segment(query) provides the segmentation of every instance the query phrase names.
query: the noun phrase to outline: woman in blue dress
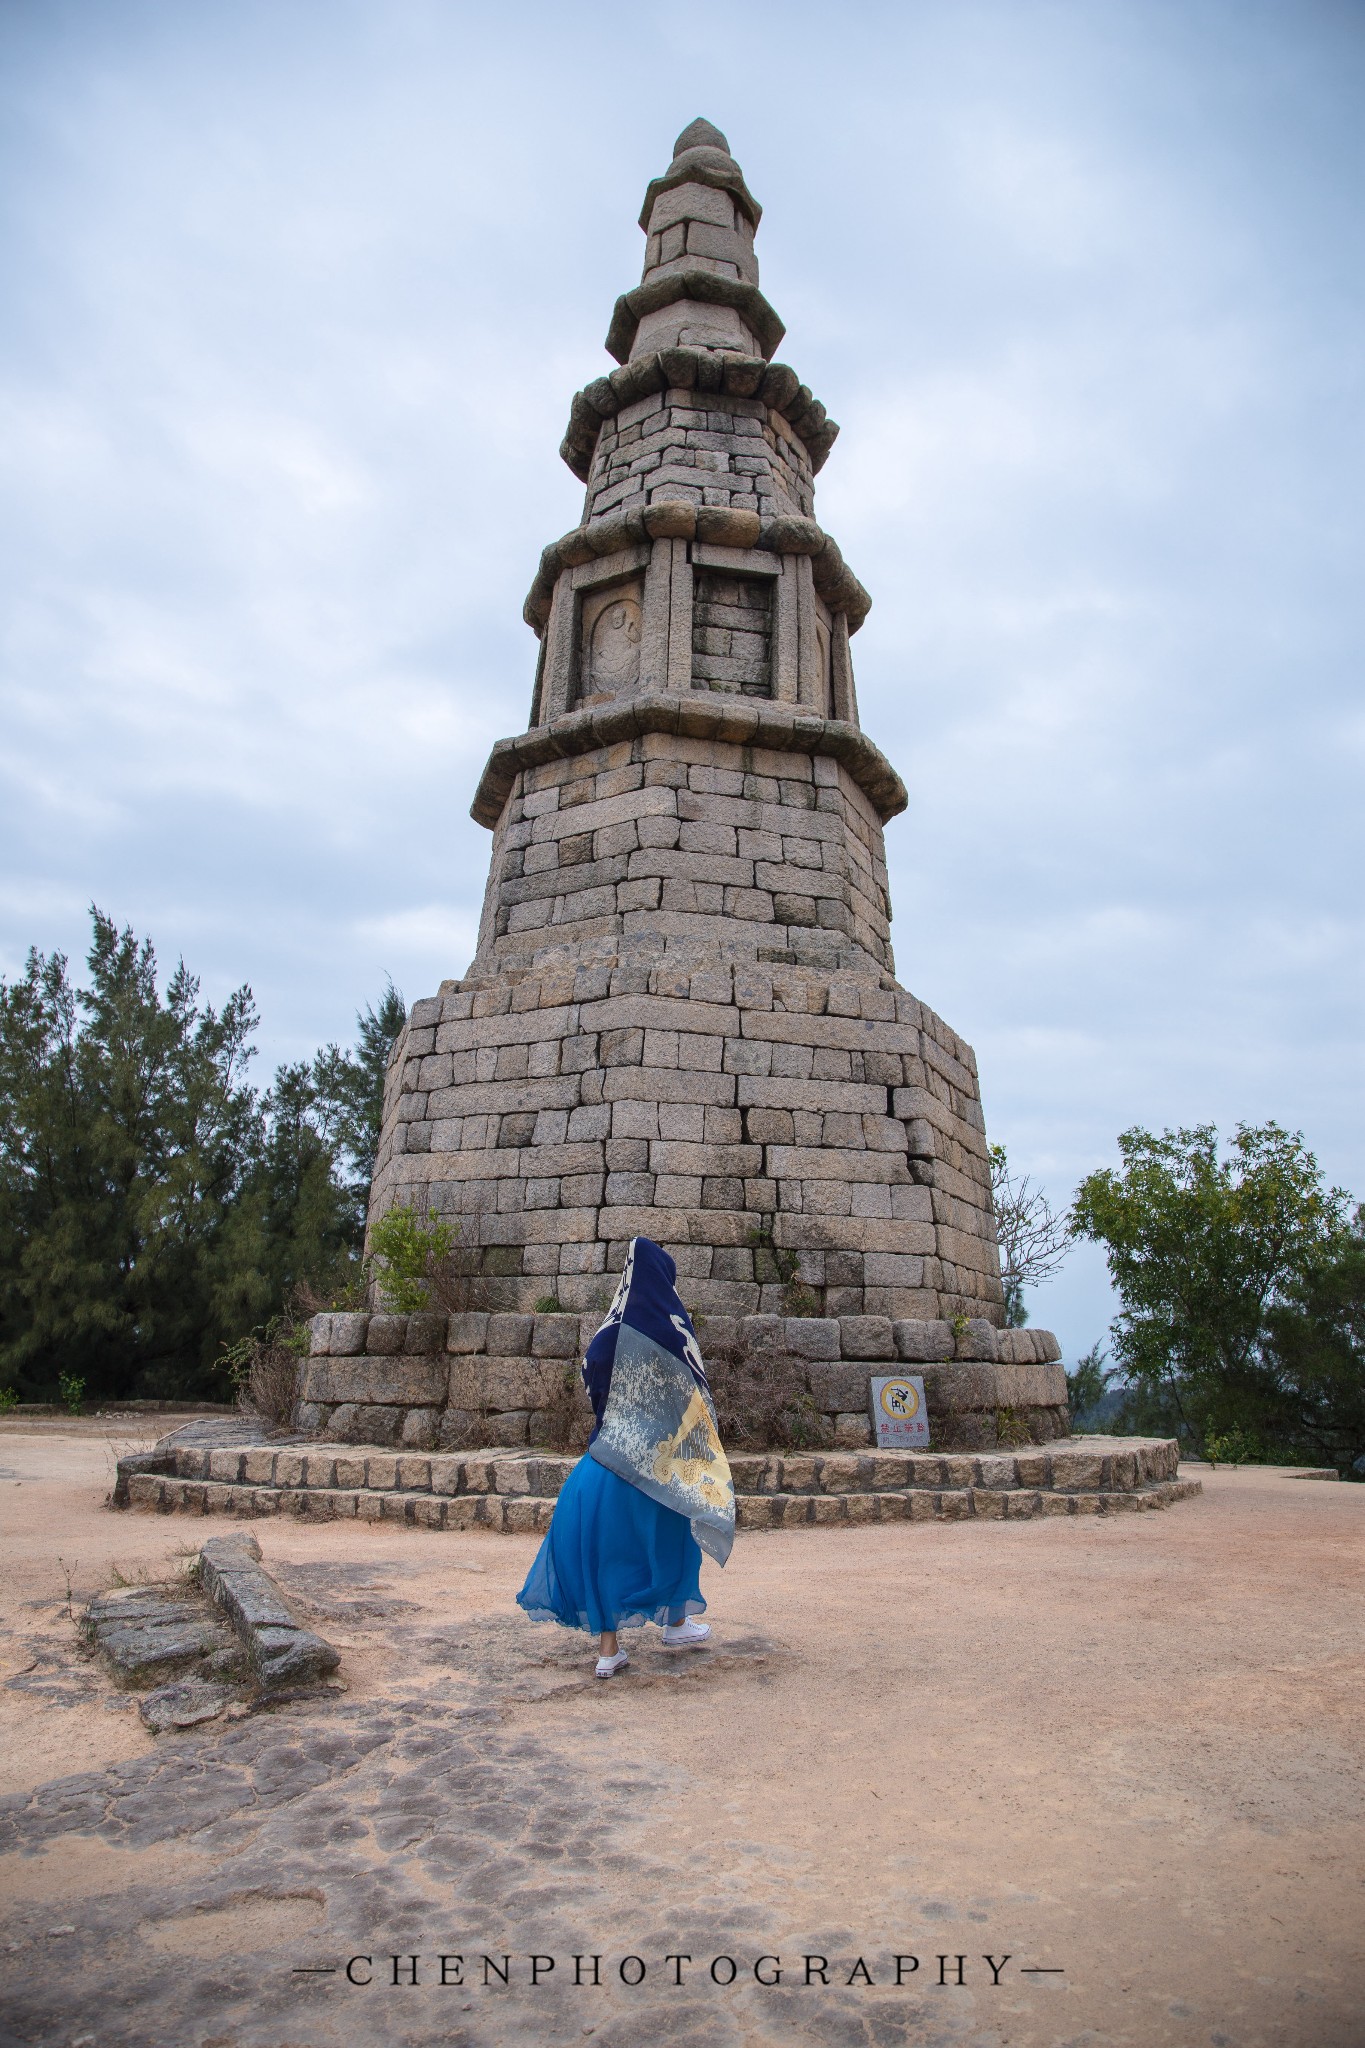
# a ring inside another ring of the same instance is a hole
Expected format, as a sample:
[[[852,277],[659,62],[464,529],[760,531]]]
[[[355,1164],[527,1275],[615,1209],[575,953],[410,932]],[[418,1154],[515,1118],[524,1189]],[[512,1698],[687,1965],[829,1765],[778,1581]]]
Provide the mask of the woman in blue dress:
[[[734,1535],[733,1485],[716,1429],[715,1412],[693,1326],[675,1288],[676,1264],[656,1243],[642,1236],[632,1240],[613,1306],[588,1348],[582,1373],[595,1418],[587,1453],[572,1470],[557,1500],[550,1527],[517,1599],[528,1615],[599,1635],[597,1677],[610,1678],[630,1661],[617,1638],[620,1627],[656,1621],[669,1648],[702,1645],[710,1636],[710,1626],[693,1618],[706,1609],[698,1578],[703,1547],[723,1565]]]

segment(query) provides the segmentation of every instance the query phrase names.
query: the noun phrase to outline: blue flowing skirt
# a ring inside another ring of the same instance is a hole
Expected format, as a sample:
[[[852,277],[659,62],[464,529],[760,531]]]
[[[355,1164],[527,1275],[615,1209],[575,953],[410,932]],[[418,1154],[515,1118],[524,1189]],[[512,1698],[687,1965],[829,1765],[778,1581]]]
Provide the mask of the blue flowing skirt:
[[[686,1517],[665,1507],[585,1454],[571,1472],[557,1500],[549,1529],[517,1600],[533,1619],[555,1621],[596,1634],[647,1621],[677,1620],[706,1609],[699,1587],[701,1552]]]

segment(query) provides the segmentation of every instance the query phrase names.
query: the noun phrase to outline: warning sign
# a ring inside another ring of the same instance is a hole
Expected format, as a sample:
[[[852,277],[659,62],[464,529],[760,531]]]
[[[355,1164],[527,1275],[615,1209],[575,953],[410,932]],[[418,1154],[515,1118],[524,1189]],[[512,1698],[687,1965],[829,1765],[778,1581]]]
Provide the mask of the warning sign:
[[[929,1429],[923,1377],[916,1375],[900,1375],[895,1377],[872,1379],[870,1385],[871,1409],[877,1445],[882,1448],[922,1449],[929,1446]]]

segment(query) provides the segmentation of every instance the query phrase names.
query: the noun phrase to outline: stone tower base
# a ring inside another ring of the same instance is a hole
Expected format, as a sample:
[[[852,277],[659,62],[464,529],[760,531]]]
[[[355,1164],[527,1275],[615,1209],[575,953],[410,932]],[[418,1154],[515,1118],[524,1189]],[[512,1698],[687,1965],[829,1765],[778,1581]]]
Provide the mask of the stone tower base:
[[[312,1352],[303,1369],[295,1426],[301,1433],[334,1441],[424,1450],[554,1443],[564,1427],[565,1405],[582,1403],[577,1364],[601,1319],[598,1311],[582,1318],[571,1314],[323,1314],[312,1321]],[[1055,1338],[1042,1331],[996,1329],[980,1318],[965,1324],[864,1315],[844,1318],[705,1317],[700,1332],[703,1349],[738,1336],[771,1336],[804,1364],[807,1387],[834,1443],[844,1448],[870,1445],[869,1380],[905,1368],[923,1374],[933,1447],[945,1450],[988,1450],[1020,1443],[1046,1443],[1070,1434],[1065,1378]],[[581,1438],[589,1421],[585,1404],[578,1411]]]

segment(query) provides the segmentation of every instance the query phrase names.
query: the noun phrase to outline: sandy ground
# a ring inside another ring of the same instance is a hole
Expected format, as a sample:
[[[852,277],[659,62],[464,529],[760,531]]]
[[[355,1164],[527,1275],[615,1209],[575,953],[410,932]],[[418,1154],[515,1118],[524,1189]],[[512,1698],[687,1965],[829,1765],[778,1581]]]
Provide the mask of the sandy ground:
[[[304,1616],[341,1648],[345,1697],[153,1739],[79,1646],[67,1608],[110,1584],[174,1575],[204,1536],[240,1524],[105,1510],[116,1450],[137,1440],[119,1427],[0,1429],[0,1967],[6,2041],[75,2044],[197,2042],[208,2048],[295,2048],[335,2042],[513,2042],[902,2043],[1358,2048],[1365,2042],[1365,1489],[1254,1471],[1204,1473],[1204,1499],[1146,1515],[742,1534],[726,1572],[704,1568],[716,1649],[668,1657],[650,1629],[622,1679],[594,1685],[585,1639],[523,1620],[513,1603],[535,1539],[273,1520],[255,1525],[267,1562]],[[509,1988],[482,1983],[481,1954],[511,1955]],[[601,1954],[601,1985],[573,1986],[573,1954]],[[394,1955],[417,1956],[418,1984],[392,1984]],[[828,1958],[828,1986],[805,1982],[804,1955]],[[643,1960],[644,1984],[621,1981],[627,1956]],[[531,1988],[531,1953],[557,1958]]]

